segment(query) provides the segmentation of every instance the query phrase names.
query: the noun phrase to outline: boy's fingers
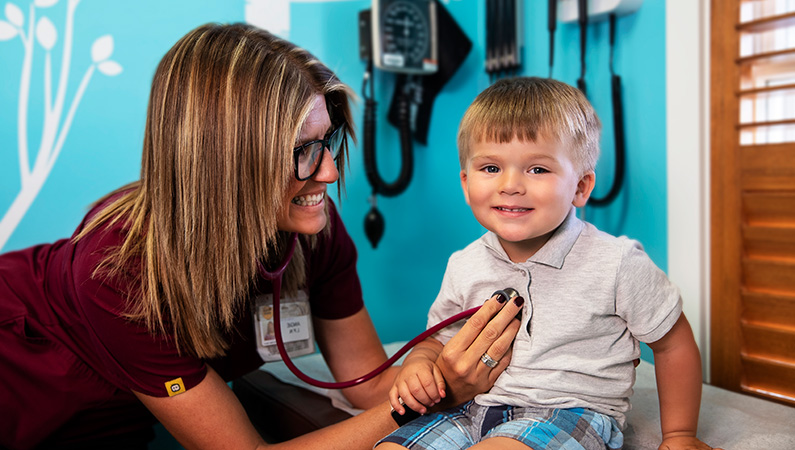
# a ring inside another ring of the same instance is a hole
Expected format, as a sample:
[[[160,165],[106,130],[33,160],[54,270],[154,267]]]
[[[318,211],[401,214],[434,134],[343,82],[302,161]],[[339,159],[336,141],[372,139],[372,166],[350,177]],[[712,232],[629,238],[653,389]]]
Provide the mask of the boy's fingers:
[[[425,406],[434,404],[427,393],[425,387],[419,378],[414,378],[407,386],[408,390],[405,394],[401,393],[401,396],[406,405],[413,410],[422,414],[426,411]]]
[[[435,365],[433,374],[440,400],[446,396],[445,392],[446,384],[443,376],[441,372]]]
[[[397,387],[393,386],[389,392],[389,398],[392,408],[396,411],[401,415],[405,413],[403,406],[400,401],[400,397],[399,396]]]
[[[440,398],[437,386],[437,380],[432,372],[431,374],[424,374],[420,381],[423,387],[424,391],[426,397],[420,398],[416,398],[422,403],[426,406],[430,407],[439,402]]]
[[[421,414],[423,414],[427,411],[425,407],[419,402],[415,399],[411,392],[402,392],[400,396],[403,401],[405,406]]]

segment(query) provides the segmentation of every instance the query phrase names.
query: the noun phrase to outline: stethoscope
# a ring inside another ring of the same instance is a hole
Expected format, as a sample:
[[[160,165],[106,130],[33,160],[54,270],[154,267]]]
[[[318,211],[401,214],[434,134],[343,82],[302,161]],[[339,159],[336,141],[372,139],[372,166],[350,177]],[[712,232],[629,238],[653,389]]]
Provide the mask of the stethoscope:
[[[355,386],[371,379],[385,370],[392,365],[411,348],[429,336],[443,328],[462,319],[470,316],[480,309],[480,306],[466,310],[451,317],[430,328],[410,341],[379,367],[364,376],[343,382],[327,382],[314,379],[303,373],[291,360],[286,349],[282,336],[280,314],[280,296],[283,275],[293,256],[298,238],[297,233],[291,233],[290,241],[285,258],[275,271],[268,271],[262,263],[258,260],[258,272],[264,278],[271,281],[273,290],[273,301],[276,342],[279,353],[284,363],[293,374],[301,380],[311,385],[327,389],[341,389]]]

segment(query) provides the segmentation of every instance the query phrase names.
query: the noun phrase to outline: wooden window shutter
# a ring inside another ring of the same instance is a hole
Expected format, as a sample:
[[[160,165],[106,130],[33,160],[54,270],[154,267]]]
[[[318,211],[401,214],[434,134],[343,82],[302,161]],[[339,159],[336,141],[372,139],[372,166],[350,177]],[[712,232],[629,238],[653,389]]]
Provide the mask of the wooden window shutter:
[[[711,231],[711,383],[721,387],[795,405],[795,2],[784,0],[713,0],[711,4]]]

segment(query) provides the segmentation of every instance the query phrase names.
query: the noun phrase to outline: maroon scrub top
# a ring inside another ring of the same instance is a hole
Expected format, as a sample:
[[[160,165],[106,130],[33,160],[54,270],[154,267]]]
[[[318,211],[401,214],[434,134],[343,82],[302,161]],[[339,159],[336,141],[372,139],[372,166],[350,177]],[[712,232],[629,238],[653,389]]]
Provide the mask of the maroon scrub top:
[[[250,307],[244,308],[229,339],[231,346],[226,356],[206,361],[178,352],[170,336],[152,336],[146,328],[122,318],[128,293],[138,284],[138,272],[111,279],[93,272],[109,249],[121,244],[127,230],[122,222],[93,231],[77,243],[67,239],[0,255],[0,447],[29,448],[43,441],[76,442],[89,437],[111,436],[148,428],[155,420],[130,391],[162,397],[167,395],[165,382],[181,378],[186,389],[194,388],[204,377],[209,363],[227,382],[255,369],[263,363],[257,352]],[[356,250],[333,204],[329,200],[330,234],[320,233],[314,249],[305,251],[307,266],[307,287],[313,316],[325,319],[345,318],[363,308],[361,288],[356,271]],[[79,232],[91,217],[112,199],[90,211],[75,233]],[[262,278],[253,290],[271,292],[270,283]]]

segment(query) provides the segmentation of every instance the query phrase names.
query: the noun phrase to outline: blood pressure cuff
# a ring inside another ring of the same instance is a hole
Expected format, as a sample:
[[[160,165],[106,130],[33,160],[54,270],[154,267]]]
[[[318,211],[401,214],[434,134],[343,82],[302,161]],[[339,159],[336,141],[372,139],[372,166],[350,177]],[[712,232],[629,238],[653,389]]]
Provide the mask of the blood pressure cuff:
[[[432,108],[436,97],[445,85],[453,76],[466,58],[472,47],[472,43],[447,10],[440,2],[436,1],[438,54],[438,70],[434,74],[416,77],[420,85],[421,99],[420,103],[416,105],[416,115],[412,115],[412,138],[426,146]],[[405,75],[398,75],[396,79],[396,84],[388,115],[389,123],[400,129],[400,119],[399,108],[401,97],[406,90],[409,78]]]

